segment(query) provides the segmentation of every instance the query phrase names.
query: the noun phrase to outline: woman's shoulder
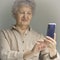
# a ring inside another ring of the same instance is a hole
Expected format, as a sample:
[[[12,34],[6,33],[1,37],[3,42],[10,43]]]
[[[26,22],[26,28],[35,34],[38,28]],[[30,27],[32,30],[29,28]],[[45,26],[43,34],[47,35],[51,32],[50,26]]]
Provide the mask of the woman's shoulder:
[[[33,35],[40,35],[38,32],[32,29],[31,32]]]
[[[43,34],[36,31],[32,29],[31,32],[32,35],[38,38],[43,38],[45,36]]]
[[[6,33],[7,31],[11,31],[11,29],[7,28],[5,29],[1,29],[0,32],[2,32]]]
[[[1,29],[0,31],[0,35],[6,35],[11,34],[12,31],[11,28],[4,28],[6,29]]]

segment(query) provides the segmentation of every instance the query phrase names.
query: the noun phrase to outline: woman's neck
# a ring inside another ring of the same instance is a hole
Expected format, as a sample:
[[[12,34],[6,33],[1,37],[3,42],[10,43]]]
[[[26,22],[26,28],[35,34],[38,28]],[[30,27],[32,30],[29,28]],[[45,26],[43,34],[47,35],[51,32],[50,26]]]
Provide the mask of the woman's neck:
[[[16,27],[21,34],[24,34],[25,32],[28,28],[28,26],[23,25],[25,26],[21,25],[16,25]]]

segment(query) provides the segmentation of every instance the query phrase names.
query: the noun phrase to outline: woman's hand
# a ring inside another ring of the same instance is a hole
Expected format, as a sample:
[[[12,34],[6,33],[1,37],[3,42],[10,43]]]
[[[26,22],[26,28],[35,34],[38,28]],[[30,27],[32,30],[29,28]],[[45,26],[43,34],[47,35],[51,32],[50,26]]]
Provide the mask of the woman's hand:
[[[45,45],[44,41],[36,41],[38,42],[34,45],[33,49],[24,53],[23,58],[25,59],[29,57],[38,53],[41,53],[39,52],[45,49]]]
[[[54,34],[54,39],[50,38],[52,37],[46,36],[46,39],[45,37],[44,41],[49,50],[50,55],[52,58],[55,54],[56,56],[57,51],[56,53],[56,34]]]
[[[37,53],[38,53],[43,50],[44,50],[46,46],[44,42],[42,41],[37,41],[37,42],[34,46],[32,50],[32,52],[36,54]]]

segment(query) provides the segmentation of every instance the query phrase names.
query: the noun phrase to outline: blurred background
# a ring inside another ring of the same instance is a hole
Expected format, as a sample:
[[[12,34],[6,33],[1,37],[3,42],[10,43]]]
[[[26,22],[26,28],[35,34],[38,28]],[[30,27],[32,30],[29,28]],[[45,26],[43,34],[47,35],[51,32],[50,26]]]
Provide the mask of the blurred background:
[[[60,44],[60,0],[35,0],[36,2],[36,8],[35,13],[32,19],[31,25],[33,29],[37,31],[39,33],[45,34],[43,35],[46,36],[47,28],[48,23],[54,22],[55,24],[56,22],[56,27],[57,41],[56,39],[57,43],[57,49],[59,52],[60,54],[60,46],[59,48]],[[0,29],[7,28],[8,28],[13,25],[15,24],[15,20],[12,16],[12,15],[11,11],[14,0],[0,0]]]

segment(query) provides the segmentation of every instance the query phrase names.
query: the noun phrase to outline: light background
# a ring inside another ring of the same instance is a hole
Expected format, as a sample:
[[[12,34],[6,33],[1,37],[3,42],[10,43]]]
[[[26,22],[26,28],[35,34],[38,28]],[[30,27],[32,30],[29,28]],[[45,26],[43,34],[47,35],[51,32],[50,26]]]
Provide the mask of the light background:
[[[36,0],[36,6],[37,4],[36,9],[36,10],[31,23],[32,28],[36,30],[38,33],[42,33],[42,34],[46,35],[47,27],[48,23],[53,22],[55,22],[57,24],[56,27],[57,41],[57,48],[60,53],[60,0]],[[14,18],[12,16],[11,11],[13,3],[14,0],[0,0],[0,29],[7,28],[13,25],[15,22]]]

